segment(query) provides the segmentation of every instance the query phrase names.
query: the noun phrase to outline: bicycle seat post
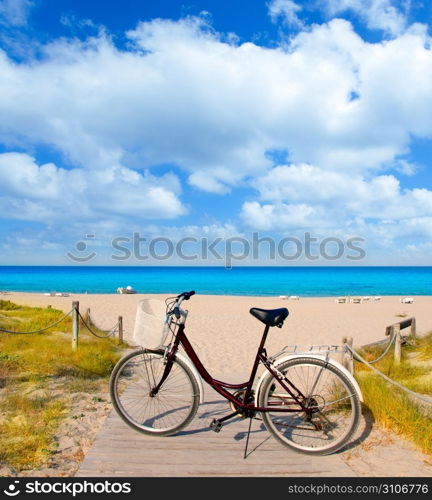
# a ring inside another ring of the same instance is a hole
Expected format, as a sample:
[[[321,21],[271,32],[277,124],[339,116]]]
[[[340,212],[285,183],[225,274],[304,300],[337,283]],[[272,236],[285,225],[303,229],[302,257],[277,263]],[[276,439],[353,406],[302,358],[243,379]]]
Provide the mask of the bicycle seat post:
[[[266,341],[270,326],[266,325],[264,330],[254,363],[251,373],[247,390],[245,392],[244,397],[244,401],[248,401],[249,398],[252,392],[252,385],[255,378],[260,360],[260,356],[264,351],[264,346]]]

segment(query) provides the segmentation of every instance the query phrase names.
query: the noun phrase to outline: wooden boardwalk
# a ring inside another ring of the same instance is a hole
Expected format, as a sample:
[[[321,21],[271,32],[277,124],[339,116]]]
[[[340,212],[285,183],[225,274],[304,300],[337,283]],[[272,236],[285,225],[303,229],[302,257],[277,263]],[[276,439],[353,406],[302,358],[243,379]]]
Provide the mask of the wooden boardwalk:
[[[299,454],[290,450],[275,440],[267,431],[261,421],[253,420],[247,458],[243,458],[249,420],[236,419],[222,428],[221,432],[217,434],[209,429],[209,423],[214,417],[224,415],[230,412],[226,401],[220,399],[212,390],[205,403],[201,405],[195,418],[188,428],[173,437],[154,437],[141,434],[133,430],[120,419],[114,410],[108,417],[75,477],[153,477],[246,476],[312,477],[351,476],[355,475],[337,454],[329,456],[317,457]]]

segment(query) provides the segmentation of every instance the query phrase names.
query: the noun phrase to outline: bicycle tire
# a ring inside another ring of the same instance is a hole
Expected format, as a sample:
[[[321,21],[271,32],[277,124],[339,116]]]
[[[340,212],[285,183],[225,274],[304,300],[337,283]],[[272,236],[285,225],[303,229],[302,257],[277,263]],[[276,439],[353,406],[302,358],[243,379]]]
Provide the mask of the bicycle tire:
[[[282,444],[298,452],[311,455],[325,455],[333,453],[339,450],[347,444],[355,432],[359,424],[361,415],[361,403],[354,385],[344,373],[335,366],[323,360],[304,357],[287,360],[276,367],[285,376],[300,389],[305,397],[303,401],[310,408],[309,412],[301,410],[291,413],[277,412],[277,405],[286,407],[292,405],[293,409],[300,407],[276,380],[270,372],[263,381],[258,397],[258,403],[260,407],[275,406],[275,411],[261,413],[264,424],[270,433]],[[336,435],[338,425],[343,427],[340,434]],[[329,385],[324,387],[327,378]]]
[[[177,433],[188,425],[196,414],[200,399],[200,390],[195,377],[185,363],[178,359],[174,360],[170,373],[156,396],[150,396],[150,392],[160,379],[165,367],[163,350],[153,350],[141,349],[125,355],[115,366],[110,378],[110,395],[113,406],[123,421],[136,430],[148,435],[169,436]]]

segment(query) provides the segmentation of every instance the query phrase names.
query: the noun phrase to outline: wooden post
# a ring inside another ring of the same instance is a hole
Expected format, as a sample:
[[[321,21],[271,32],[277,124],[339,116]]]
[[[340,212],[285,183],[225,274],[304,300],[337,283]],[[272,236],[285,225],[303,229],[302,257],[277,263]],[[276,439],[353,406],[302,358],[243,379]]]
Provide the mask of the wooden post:
[[[352,352],[348,349],[346,349],[343,354],[342,360],[342,364],[352,375],[354,372],[354,368],[353,357]],[[342,340],[343,344],[346,345],[351,348],[353,347],[353,338],[351,337],[344,337]]]
[[[88,324],[89,322],[90,324],[90,308],[87,308],[86,311],[86,315],[85,313],[84,317]]]
[[[411,337],[413,345],[416,345],[417,341],[416,332],[416,318],[414,317],[412,318],[411,327]]]
[[[118,343],[121,344],[123,343],[123,320],[122,316],[119,316],[118,319]]]
[[[76,350],[78,346],[79,326],[79,302],[75,300],[72,304],[73,309],[72,314],[72,350]]]
[[[393,330],[393,333],[395,336],[394,357],[395,363],[400,363],[401,359],[401,340],[402,342],[400,331],[400,324],[396,324],[392,326]]]

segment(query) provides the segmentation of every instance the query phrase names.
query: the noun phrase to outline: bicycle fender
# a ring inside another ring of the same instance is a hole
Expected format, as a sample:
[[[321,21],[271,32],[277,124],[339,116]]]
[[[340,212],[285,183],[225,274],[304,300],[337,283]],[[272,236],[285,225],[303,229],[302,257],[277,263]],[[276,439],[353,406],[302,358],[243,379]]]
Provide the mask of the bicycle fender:
[[[203,382],[201,377],[199,373],[189,358],[181,353],[177,352],[176,357],[185,363],[191,371],[195,378],[199,388],[200,396],[200,403],[203,403],[204,399],[204,391]]]
[[[334,359],[330,359],[326,360],[324,356],[312,354],[298,355],[288,355],[277,359],[274,364],[276,368],[282,363],[291,359],[298,358],[310,358],[319,359],[325,361],[334,366],[344,373],[350,381],[354,387],[361,402],[364,401],[363,397],[362,392],[357,382],[352,374],[340,363]],[[260,389],[265,377],[270,373],[266,370],[260,378],[256,387],[255,392],[255,403],[258,407],[258,401]]]

